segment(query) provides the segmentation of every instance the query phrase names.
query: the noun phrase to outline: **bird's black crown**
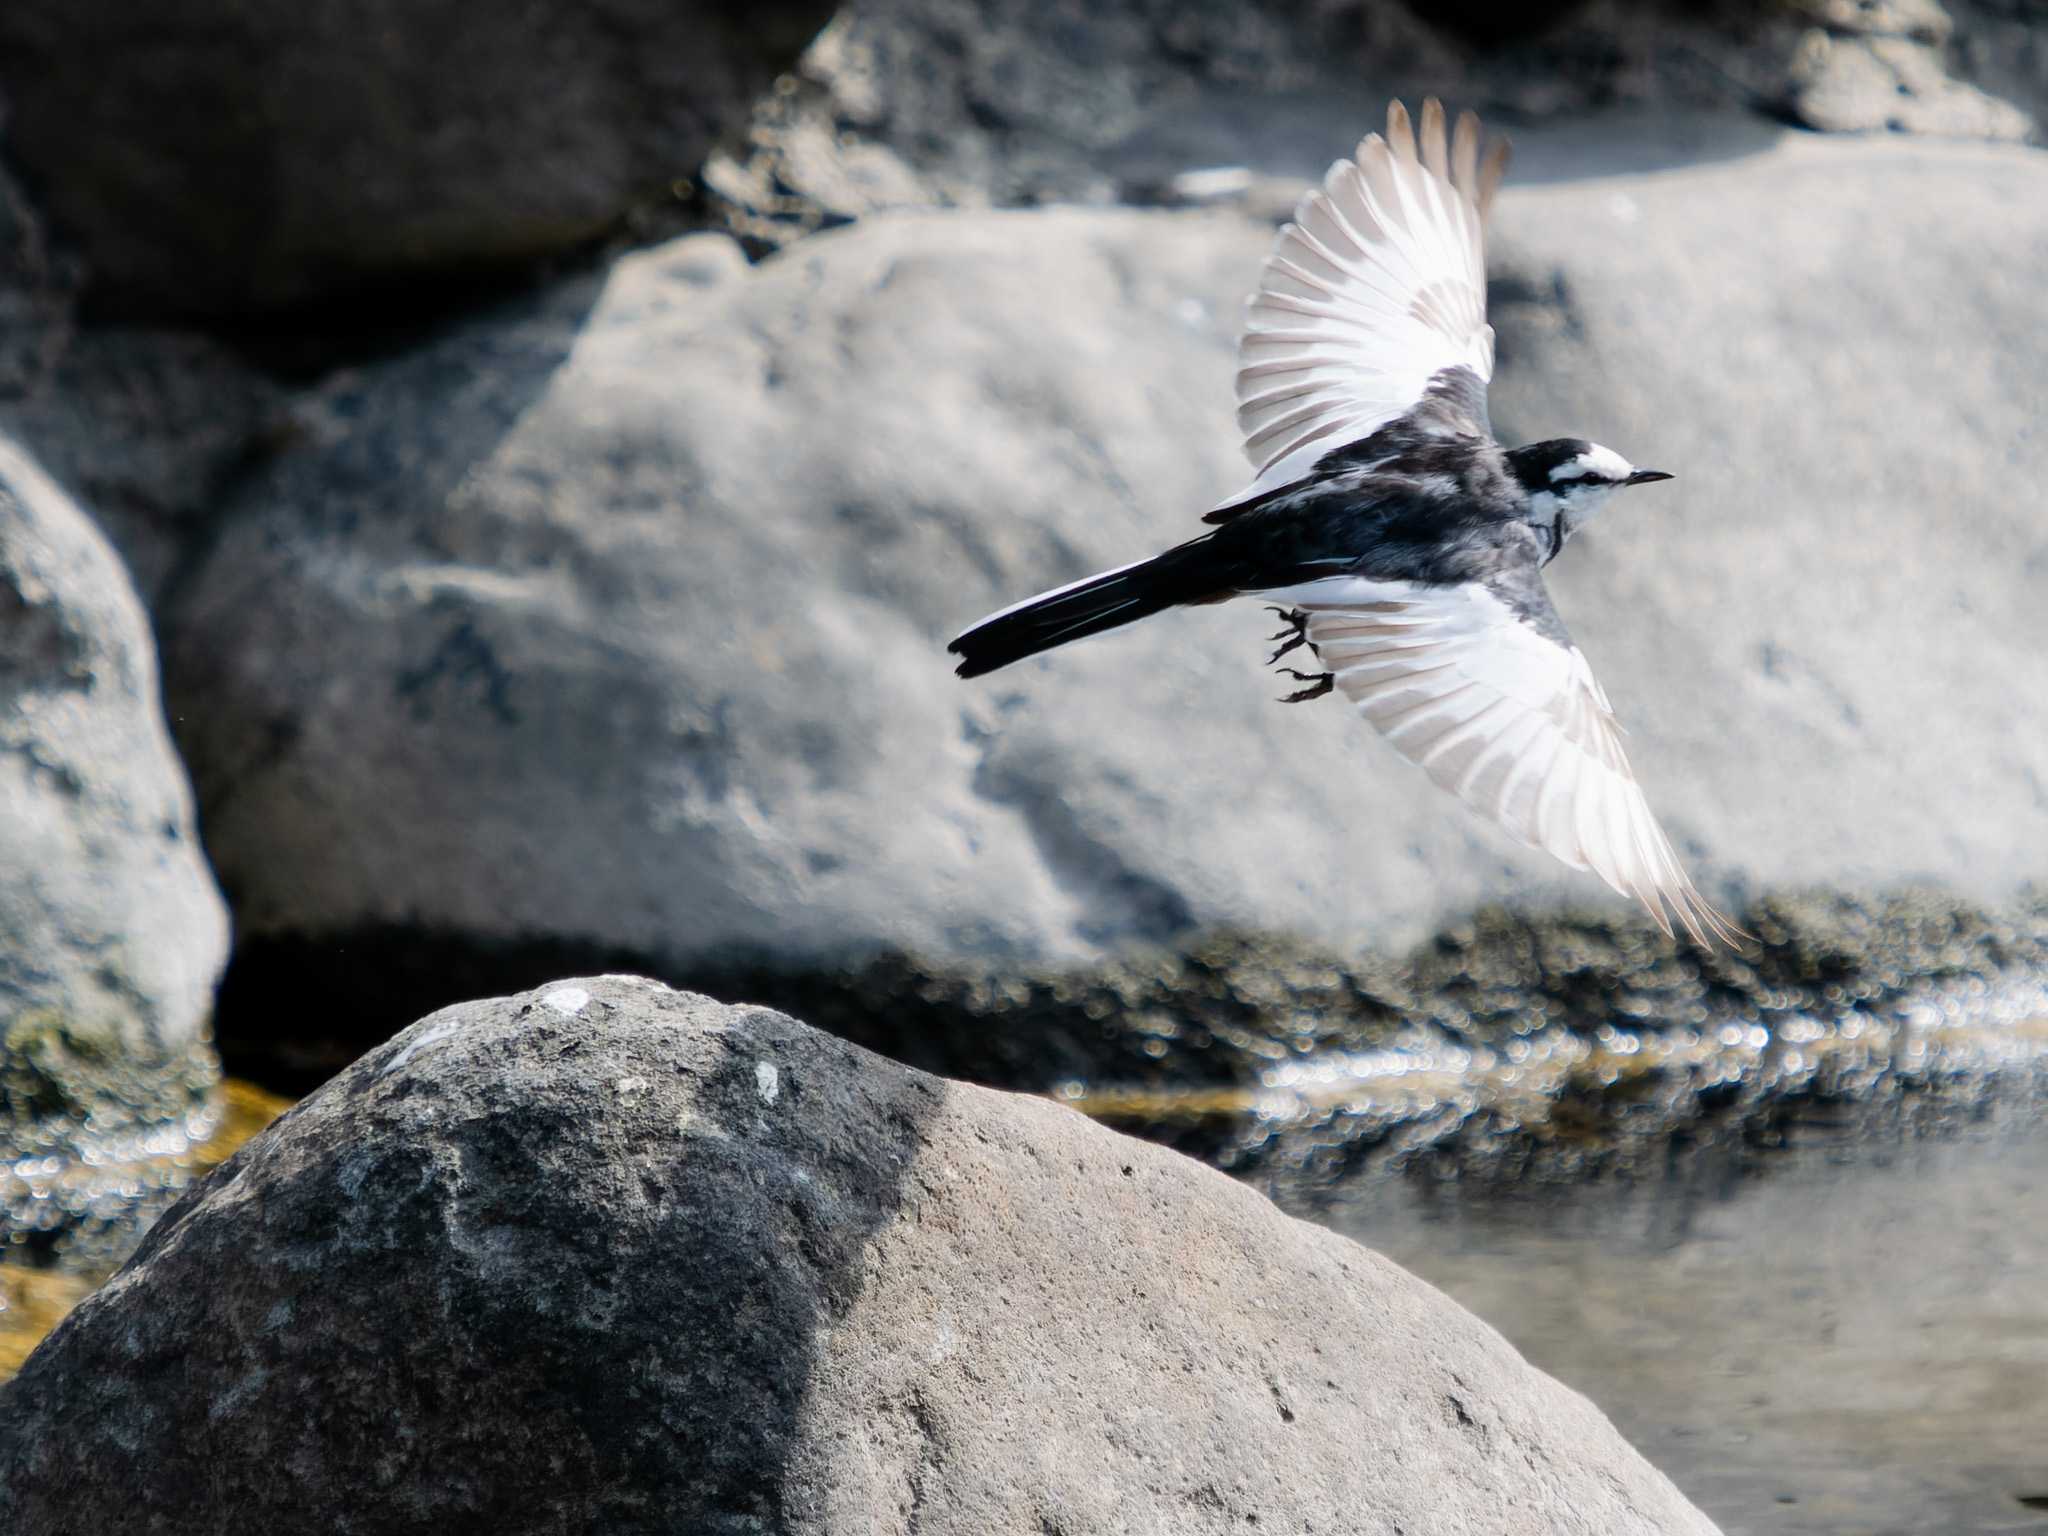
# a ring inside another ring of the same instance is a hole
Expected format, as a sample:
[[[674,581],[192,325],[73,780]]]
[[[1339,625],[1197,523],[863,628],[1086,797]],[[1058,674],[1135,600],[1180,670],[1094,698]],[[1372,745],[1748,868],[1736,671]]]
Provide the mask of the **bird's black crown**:
[[[1590,452],[1594,445],[1587,440],[1578,438],[1558,438],[1541,441],[1510,450],[1506,455],[1512,470],[1522,487],[1531,493],[1556,489],[1551,477],[1555,469]]]

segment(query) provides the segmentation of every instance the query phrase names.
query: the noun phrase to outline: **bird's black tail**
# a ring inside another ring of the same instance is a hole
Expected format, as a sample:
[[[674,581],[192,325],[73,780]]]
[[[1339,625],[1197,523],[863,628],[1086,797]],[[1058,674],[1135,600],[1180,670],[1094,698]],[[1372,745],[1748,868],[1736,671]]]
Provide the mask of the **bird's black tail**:
[[[1209,535],[1177,547],[1147,561],[1108,571],[1039,595],[989,616],[954,639],[947,649],[963,658],[956,670],[960,677],[975,677],[1046,650],[1135,621],[1177,605],[1226,595],[1234,587]]]

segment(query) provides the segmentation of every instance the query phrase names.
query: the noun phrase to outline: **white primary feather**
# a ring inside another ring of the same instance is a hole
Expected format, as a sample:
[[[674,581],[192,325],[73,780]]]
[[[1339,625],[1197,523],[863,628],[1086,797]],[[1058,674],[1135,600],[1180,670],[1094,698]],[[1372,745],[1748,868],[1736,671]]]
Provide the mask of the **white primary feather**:
[[[1251,300],[1240,344],[1236,392],[1246,454],[1259,472],[1255,484],[1223,507],[1295,482],[1327,451],[1367,435],[1416,406],[1439,370],[1462,365],[1488,381],[1493,365],[1493,332],[1486,323],[1482,227],[1487,209],[1505,171],[1508,143],[1496,138],[1481,159],[1479,120],[1465,112],[1447,144],[1443,108],[1434,98],[1423,105],[1419,141],[1400,102],[1390,104],[1387,134],[1367,136],[1352,159],[1336,162],[1279,233]]]
[[[1253,595],[1304,611],[1308,643],[1361,714],[1438,784],[1521,841],[1602,878],[1612,889],[1641,902],[1668,935],[1667,907],[1702,946],[1710,932],[1733,944],[1739,932],[1694,888],[1649,807],[1622,751],[1620,726],[1580,650],[1543,635],[1483,584],[1441,585],[1340,576]]]

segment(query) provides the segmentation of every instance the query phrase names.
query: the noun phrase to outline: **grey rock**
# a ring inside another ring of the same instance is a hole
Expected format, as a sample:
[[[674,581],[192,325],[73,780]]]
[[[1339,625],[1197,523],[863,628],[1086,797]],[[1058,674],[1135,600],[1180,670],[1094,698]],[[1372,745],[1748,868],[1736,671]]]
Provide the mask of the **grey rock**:
[[[844,6],[806,51],[789,84],[758,101],[744,134],[716,150],[706,167],[706,184],[734,229],[775,244],[827,223],[892,207],[1003,205],[1052,200],[1104,203],[1120,195],[1113,159],[1117,145],[1160,115],[1193,112],[1222,94],[1298,91],[1317,82],[1319,53],[1336,46],[1354,64],[1350,23],[1360,19],[1372,32],[1427,39],[1428,30],[1397,6],[1375,5],[1337,19],[1304,5],[1245,6],[1202,0],[1124,0],[1107,6],[1060,0],[1020,8],[989,0],[859,0]]]
[[[0,161],[0,400],[24,392],[48,367],[47,357],[69,319],[75,274],[65,270],[51,248],[44,222],[19,184]],[[0,125],[5,123],[6,103],[0,100]]]
[[[115,323],[81,324],[85,277],[77,254],[50,233],[44,215],[0,164],[0,433],[33,447],[38,462],[83,500],[123,558],[145,602],[150,602],[199,538],[222,490],[245,465],[261,457],[285,392],[214,339],[190,332]]]
[[[1607,896],[1463,815],[1338,705],[1282,708],[1260,663],[1270,617],[1246,606],[1175,614],[965,686],[948,675],[944,638],[989,608],[1198,532],[1195,514],[1241,484],[1227,401],[1235,315],[1269,230],[1234,212],[1048,212],[875,219],[749,269],[714,236],[679,242],[403,362],[342,381],[307,408],[306,442],[257,482],[166,620],[171,678],[216,857],[251,941],[409,924],[491,945],[563,939],[639,954],[677,974],[736,953],[796,966],[870,950],[1037,965],[1237,926],[1398,949],[1495,897],[1534,909]],[[1779,885],[1871,889],[1924,878],[1999,904],[2039,873],[2048,706],[2027,687],[2048,637],[2031,585],[2048,553],[2031,490],[2045,475],[2034,355],[2010,343],[2048,322],[2032,273],[2048,239],[2048,162],[2026,151],[1803,139],[1687,169],[1597,177],[1598,145],[1570,136],[1530,156],[1574,177],[1512,188],[1499,211],[1496,421],[1511,438],[1586,432],[1681,478],[1630,498],[1552,570],[1560,606],[1618,705],[1654,804],[1709,887],[1727,899]]]
[[[59,1014],[80,1037],[129,1051],[156,1052],[181,1048],[202,1035],[227,946],[226,916],[196,839],[191,793],[165,728],[150,628],[118,559],[82,512],[17,445],[0,438],[0,842],[8,851],[9,878],[0,884],[0,1012],[15,1020],[39,1013]]]
[[[44,322],[36,364],[16,390],[0,384],[0,431],[34,446],[38,459],[91,509],[93,518],[119,553],[145,604],[154,604],[192,550],[203,545],[211,518],[239,475],[281,445],[289,431],[285,388],[242,361],[215,339],[187,331],[122,325],[77,326],[69,309]]]
[[[1794,57],[1787,95],[1788,109],[1805,125],[1827,131],[1910,131],[1949,137],[2023,141],[2035,132],[2036,121],[2019,107],[1949,75],[1937,46],[1905,36],[1834,36],[1817,29],[1808,35]]]
[[[753,271],[723,237],[702,236],[619,264],[608,276],[397,364],[338,381],[302,413],[302,446],[259,476],[163,619],[173,700],[205,808],[210,846],[248,937],[406,922],[498,943],[552,935],[669,959],[752,950],[821,954],[883,944],[926,952],[1087,951],[1120,935],[1174,933],[1265,855],[1247,828],[1191,897],[1167,862],[1131,846],[1171,812],[1137,777],[1147,744],[1120,730],[1062,769],[1056,737],[1005,738],[1014,687],[968,690],[950,680],[943,637],[999,597],[1181,529],[1232,478],[1234,448],[1213,429],[1228,367],[1227,313],[1266,236],[1244,220],[1059,213],[865,226]],[[1206,673],[1235,678],[1219,709],[1243,728],[1274,717],[1257,671],[1213,645],[1188,648],[1174,691]],[[1210,750],[1181,764],[1227,795],[1241,750],[1174,712]],[[1082,653],[1100,689],[1123,691],[1117,651]],[[1093,781],[1114,801],[1069,809]],[[1145,384],[1133,388],[1124,357],[1144,358]]]
[[[228,942],[227,914],[198,845],[190,788],[166,733],[149,625],[117,557],[80,510],[19,447],[0,436],[0,847],[6,853],[0,882],[0,1230],[41,1250],[118,1242],[139,1202],[162,1209],[160,1178],[130,1174],[118,1188],[93,1163],[136,1158],[146,1141],[166,1155],[206,1132],[208,1098],[218,1076],[207,1028]]]
[[[0,9],[0,83],[13,105],[9,150],[59,225],[81,243],[102,297],[149,314],[233,315],[528,262],[599,235],[630,206],[693,176],[712,141],[801,49],[830,11],[820,0],[783,0],[745,10],[647,0],[533,4],[482,11],[448,0],[352,0],[282,8],[246,0],[201,0],[165,12],[112,0],[29,0]]]
[[[777,244],[837,221],[907,207],[1175,201],[1180,176],[1221,167],[1292,176],[1318,174],[1386,95],[1435,95],[1521,125],[1559,127],[1617,107],[1659,120],[1684,112],[1713,114],[1731,126],[1791,120],[1824,131],[1894,131],[1943,137],[2038,141],[2048,113],[2048,41],[2015,0],[1793,0],[1775,5],[1548,0],[1544,4],[1416,4],[1390,0],[1266,7],[1137,0],[1106,6],[1068,0],[1016,8],[985,0],[855,0],[810,46],[790,78],[756,104],[746,133],[713,154],[704,180],[732,229]],[[1321,126],[1292,143],[1284,129],[1307,114]]]
[[[1561,183],[1503,201],[1493,260],[1501,281],[1493,312],[1502,356],[1492,402],[1496,427],[1511,438],[1584,431],[1679,480],[1623,502],[1548,573],[1559,604],[1633,733],[1630,752],[1664,813],[1694,848],[1744,867],[1750,884],[1864,890],[1923,880],[2000,904],[2041,876],[2037,851],[2048,844],[2048,699],[2026,681],[2040,676],[2048,616],[2029,593],[2048,563],[2048,535],[2025,487],[2048,470],[2048,441],[2037,427],[2048,375],[2015,341],[2048,323],[2048,297],[2020,277],[2048,257],[2048,157],[2025,150],[1791,138],[1766,156],[1687,171]]]
[[[21,1534],[145,1527],[169,1534],[267,1517],[368,1534],[443,1522],[511,1531],[885,1532],[1346,1530],[1705,1533],[1713,1529],[1586,1401],[1530,1367],[1491,1329],[1367,1249],[1282,1215],[1255,1193],[1172,1153],[1112,1135],[1065,1108],[911,1073],[765,1009],[727,1007],[631,978],[605,977],[445,1010],[372,1053],[243,1149],[155,1227],[129,1265],[58,1328],[0,1394],[0,1518]]]

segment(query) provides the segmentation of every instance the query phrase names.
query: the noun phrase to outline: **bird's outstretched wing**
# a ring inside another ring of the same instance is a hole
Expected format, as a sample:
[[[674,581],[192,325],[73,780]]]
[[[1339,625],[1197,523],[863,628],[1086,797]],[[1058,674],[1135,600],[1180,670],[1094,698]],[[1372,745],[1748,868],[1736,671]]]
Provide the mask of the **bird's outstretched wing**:
[[[1478,417],[1469,429],[1485,430],[1484,389],[1493,367],[1493,332],[1486,322],[1482,226],[1509,159],[1507,140],[1495,137],[1482,155],[1482,130],[1474,114],[1462,113],[1448,139],[1441,104],[1425,101],[1417,134],[1402,103],[1390,104],[1386,136],[1367,136],[1352,159],[1333,163],[1321,187],[1308,192],[1280,232],[1251,299],[1240,345],[1236,392],[1246,454],[1260,473],[1253,486],[1224,504],[1226,508],[1301,480],[1328,450],[1365,437],[1419,405],[1440,373],[1464,368],[1464,407]]]
[[[1550,604],[1538,573],[1512,567],[1494,579],[1446,585],[1337,576],[1261,595],[1304,611],[1306,636],[1341,691],[1389,741],[1440,785],[1524,843],[1598,875],[1619,893],[1642,902],[1664,933],[1671,933],[1667,905],[1696,943],[1706,947],[1709,933],[1735,945],[1741,932],[1697,892],[1652,813],[1621,748],[1622,730],[1603,691]]]

